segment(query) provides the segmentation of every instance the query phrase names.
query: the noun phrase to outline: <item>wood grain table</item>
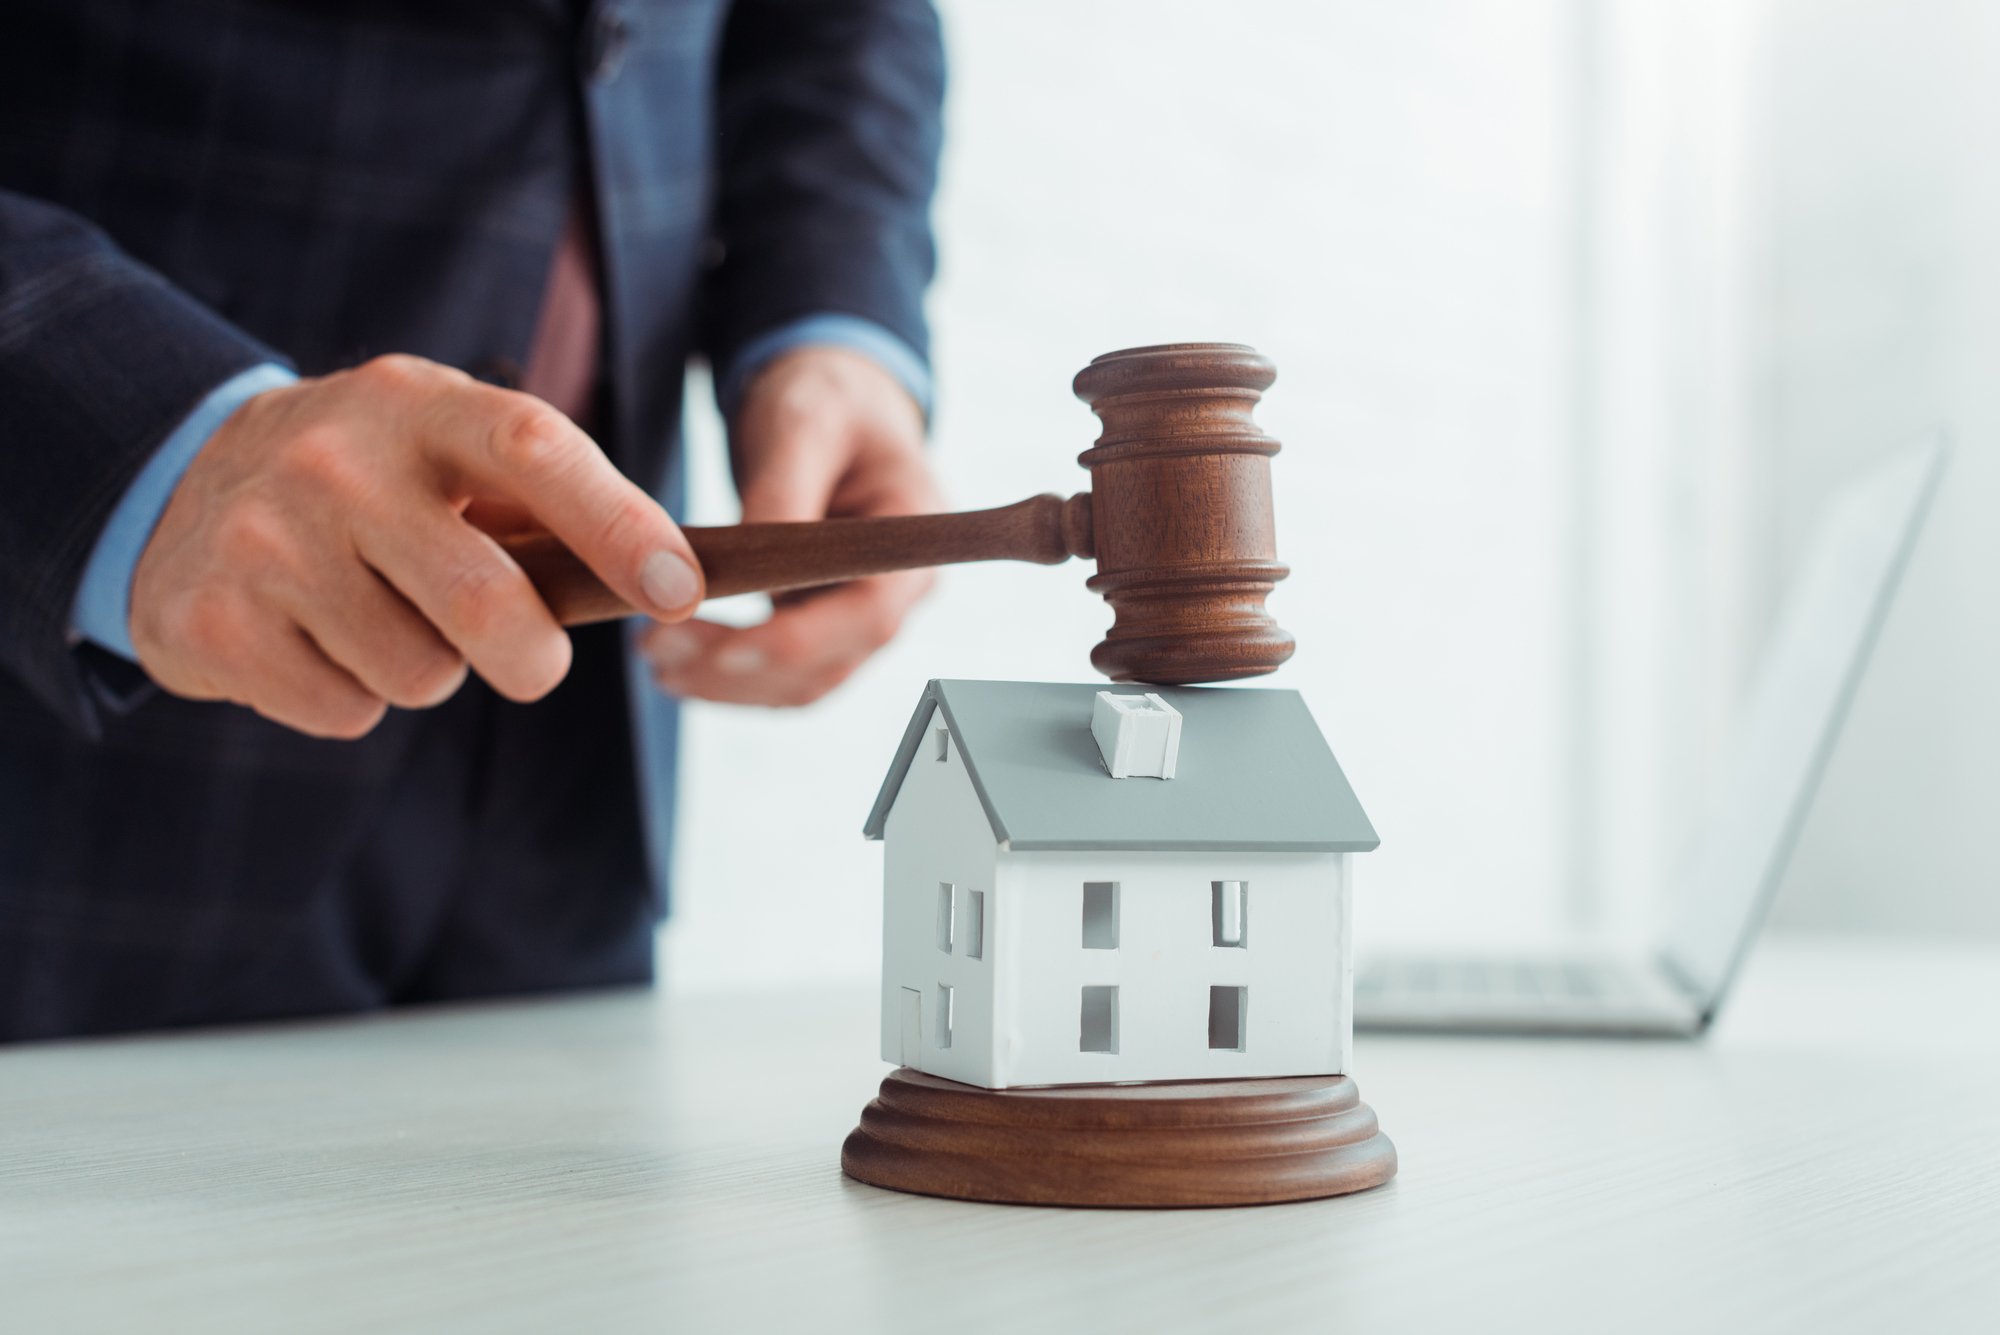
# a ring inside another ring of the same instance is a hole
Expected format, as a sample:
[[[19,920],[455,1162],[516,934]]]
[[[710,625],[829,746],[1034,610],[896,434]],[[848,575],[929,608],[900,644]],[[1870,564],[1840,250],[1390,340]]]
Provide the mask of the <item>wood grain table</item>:
[[[680,997],[627,993],[0,1051],[0,1330],[417,1330],[1180,1331],[1935,1331],[2000,1329],[2000,949],[1877,942],[1774,941],[1763,947],[1722,1027],[1705,1043],[1362,1038],[1356,1075],[1402,1152],[1402,1175],[1381,1191],[1319,1203],[1222,1211],[1139,1213],[980,1206],[895,1195],[841,1178],[838,1146],[879,1079],[872,994],[863,990]]]

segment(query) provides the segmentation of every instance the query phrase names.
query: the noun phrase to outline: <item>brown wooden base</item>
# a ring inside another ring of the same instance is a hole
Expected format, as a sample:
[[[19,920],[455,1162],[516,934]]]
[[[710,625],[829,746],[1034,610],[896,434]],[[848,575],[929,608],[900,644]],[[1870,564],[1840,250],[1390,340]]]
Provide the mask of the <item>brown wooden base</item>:
[[[1397,1170],[1397,1153],[1351,1079],[1341,1076],[988,1091],[904,1068],[890,1073],[842,1148],[842,1170],[859,1181],[904,1192],[988,1202],[1107,1207],[1229,1206],[1304,1200],[1364,1190],[1387,1182]]]

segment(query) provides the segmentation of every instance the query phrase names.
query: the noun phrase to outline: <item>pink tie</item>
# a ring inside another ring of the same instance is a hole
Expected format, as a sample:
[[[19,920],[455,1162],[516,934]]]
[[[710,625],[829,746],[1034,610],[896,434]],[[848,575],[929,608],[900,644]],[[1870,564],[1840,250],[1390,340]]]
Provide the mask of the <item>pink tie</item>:
[[[597,248],[591,213],[585,201],[572,206],[553,257],[521,387],[559,409],[587,431],[593,429],[596,381],[601,339],[602,304],[597,281]]]

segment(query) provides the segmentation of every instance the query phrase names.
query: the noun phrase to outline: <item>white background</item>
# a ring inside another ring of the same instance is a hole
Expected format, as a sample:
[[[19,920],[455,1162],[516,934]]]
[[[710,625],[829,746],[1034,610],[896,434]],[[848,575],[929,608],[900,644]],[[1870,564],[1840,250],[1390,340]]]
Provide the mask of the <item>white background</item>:
[[[1096,430],[1067,383],[1093,354],[1138,343],[1217,339],[1254,343],[1280,366],[1260,419],[1276,437],[1280,551],[1295,570],[1270,603],[1301,651],[1271,682],[1303,690],[1386,841],[1356,865],[1360,941],[1493,937],[1558,924],[1642,925],[1728,732],[1731,710],[1813,506],[1844,472],[1937,420],[1959,426],[1956,466],[1788,887],[1781,915],[1824,924],[2000,930],[1995,854],[1978,831],[1994,806],[2000,541],[1978,512],[1994,491],[1994,293],[2000,188],[1983,160],[2000,49],[1978,4],[1564,3],[1035,3],[944,5],[952,72],[936,295],[936,459],[955,502],[969,508],[1087,485],[1074,461]],[[1089,680],[1088,651],[1110,619],[1075,565],[952,570],[897,644],[823,705],[790,714],[693,706],[687,717],[675,915],[665,937],[672,986],[873,975],[879,952],[879,851],[858,830],[923,680],[932,676]],[[696,521],[733,519],[716,424],[703,410],[692,423]]]
[[[1814,499],[1882,440],[1925,421],[1948,425],[1958,446],[1934,516],[1801,848],[1781,921],[2000,936],[2000,623],[2000,195],[1991,130],[2000,124],[2000,8],[1982,0],[1925,0],[1912,4],[1840,2],[1775,5],[1754,43],[1760,164],[1770,183],[1751,244],[1762,321],[1757,406],[1769,426],[1772,560],[1780,569],[1794,556]]]

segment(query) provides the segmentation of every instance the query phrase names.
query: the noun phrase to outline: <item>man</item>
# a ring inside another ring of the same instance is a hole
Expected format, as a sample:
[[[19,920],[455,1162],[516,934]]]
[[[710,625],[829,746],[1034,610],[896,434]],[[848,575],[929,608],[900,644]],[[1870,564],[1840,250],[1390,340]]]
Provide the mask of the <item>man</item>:
[[[928,510],[937,500],[921,455],[924,325],[942,66],[935,18],[924,0],[103,0],[12,0],[0,18],[0,1037],[12,1039],[308,1013],[648,979],[660,864],[671,793],[672,702],[655,691],[626,692],[628,653],[620,626],[563,632],[491,535],[526,525],[550,530],[655,624],[642,638],[655,678],[675,694],[770,705],[817,698],[890,636],[924,580],[889,576],[784,604],[765,625],[739,630],[693,621],[702,576],[675,524],[683,362],[704,352],[715,368],[746,520]]]

